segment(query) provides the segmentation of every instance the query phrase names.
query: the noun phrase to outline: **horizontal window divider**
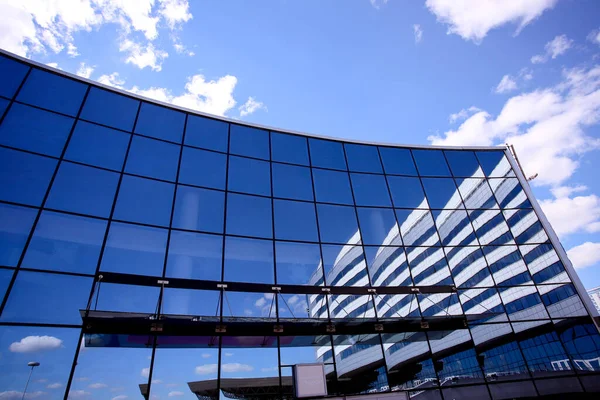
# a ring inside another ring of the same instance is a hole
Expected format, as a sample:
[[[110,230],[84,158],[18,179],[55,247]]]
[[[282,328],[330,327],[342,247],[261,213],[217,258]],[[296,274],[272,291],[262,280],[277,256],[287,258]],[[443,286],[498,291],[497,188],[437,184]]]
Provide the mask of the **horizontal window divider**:
[[[40,106],[27,103],[20,100],[14,99],[13,102],[14,103],[27,106],[30,107],[40,110],[59,115],[70,118],[70,119],[75,120],[77,119],[76,116],[49,109]]]
[[[0,329],[4,326],[19,327],[35,327],[58,328],[82,329],[82,324],[58,324],[46,323],[24,322],[0,322]]]
[[[82,277],[94,278],[94,274],[89,274],[73,272],[47,269],[41,269],[25,267],[22,267],[17,270],[22,271],[35,272],[44,273],[49,273],[59,275],[77,276]]]

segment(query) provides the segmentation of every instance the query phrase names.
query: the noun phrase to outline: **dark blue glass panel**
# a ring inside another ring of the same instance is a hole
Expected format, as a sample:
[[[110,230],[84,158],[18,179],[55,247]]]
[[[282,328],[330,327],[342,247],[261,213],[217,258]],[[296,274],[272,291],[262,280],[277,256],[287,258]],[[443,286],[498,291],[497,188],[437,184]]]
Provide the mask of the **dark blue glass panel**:
[[[182,139],[185,121],[185,114],[181,112],[152,104],[143,102],[140,111],[134,132],[140,134],[174,142],[181,143]]]
[[[399,237],[399,232],[396,225],[396,218],[392,209],[364,208],[357,208],[362,240],[364,245],[396,245],[401,244]]]
[[[269,132],[264,130],[233,124],[230,125],[230,153],[240,155],[264,159],[268,160],[270,155],[269,146]]]
[[[4,299],[5,294],[14,272],[14,270],[10,269],[0,269],[0,299]]]
[[[229,193],[227,199],[227,225],[226,232],[230,234],[268,238],[272,238],[272,224],[271,199],[253,196],[236,194]]]
[[[38,156],[4,148],[0,148],[0,199],[8,201],[37,206],[41,205],[49,183],[57,163],[54,159]]]
[[[397,221],[400,228],[402,238],[405,246],[416,246],[427,245],[425,246],[439,245],[439,240],[434,222],[430,212],[426,210],[396,210]]]
[[[270,167],[268,162],[233,156],[229,156],[228,190],[246,193],[257,194],[268,196],[272,195],[271,194]]]
[[[451,176],[442,150],[412,150],[413,155],[417,166],[418,171],[421,176]]]
[[[361,206],[392,206],[385,178],[383,175],[361,174],[351,173],[351,179],[356,205]]]
[[[221,280],[222,250],[223,241],[222,236],[188,232],[172,231],[169,244],[169,250],[167,264],[166,276],[169,277],[191,279],[214,280]]]
[[[130,136],[124,132],[81,121],[79,121],[76,126],[68,146],[65,156],[66,159],[111,169],[121,171],[129,142]]]
[[[394,207],[399,208],[409,208],[413,209],[418,208],[429,208],[428,203],[425,197],[419,178],[392,176],[386,176]]]
[[[189,187],[180,185],[177,189],[176,201],[173,222],[173,227],[177,228],[221,233],[223,232],[224,218],[224,205],[225,193],[219,191]]]
[[[588,322],[582,321],[569,327],[565,327],[560,334],[560,338],[566,351],[576,364],[578,369],[581,374],[600,371],[600,364],[596,361],[600,355],[600,335],[590,319]],[[588,360],[587,363],[583,360]]]
[[[0,98],[0,118],[1,118],[6,110],[9,104],[9,101],[2,98]]]
[[[311,162],[313,167],[319,167],[343,170],[347,169],[343,145],[339,142],[310,138],[309,142]]]
[[[272,160],[277,161],[303,165],[309,165],[307,140],[305,137],[271,132],[271,142]]]
[[[29,234],[34,220],[37,214],[37,210],[30,208],[20,207],[12,205],[0,203],[0,265],[16,267]]]
[[[227,237],[225,247],[225,261],[224,280],[229,281],[259,283],[274,283],[274,277],[273,246],[272,241],[241,238]]]
[[[62,152],[74,121],[73,119],[49,112],[44,111],[15,103],[11,108],[0,127],[0,143],[13,147],[58,157]]]
[[[366,286],[369,281],[367,270],[366,263],[362,246],[334,245],[322,245],[323,262],[326,284],[329,286]],[[334,301],[330,301],[331,310],[337,310],[337,313],[332,312],[331,316],[344,317],[344,312],[339,313],[344,306]]]
[[[319,204],[317,209],[320,232],[322,242],[345,244],[350,242],[355,244],[360,242],[360,235],[358,231],[358,225],[354,208],[350,207]]]
[[[131,312],[156,313],[156,306],[158,302],[160,288],[143,286],[118,284],[104,283],[100,294],[98,297],[98,302],[97,309],[104,311]]]
[[[164,226],[169,226],[174,190],[175,185],[167,183],[129,176],[123,176],[123,178],[118,197],[114,215],[114,219]]]
[[[277,283],[282,284],[305,285],[318,286],[323,285],[323,274],[320,262],[321,258],[319,244],[314,244],[283,242],[276,242],[276,246],[275,250],[276,254]]]
[[[76,116],[79,110],[87,89],[87,85],[71,79],[37,69],[33,69],[21,89],[17,98],[19,101],[72,116]]]
[[[348,167],[350,171],[360,172],[383,173],[382,167],[377,148],[376,146],[353,144],[344,144],[348,163]]]
[[[309,168],[275,163],[272,164],[273,182],[273,196],[301,200],[313,200],[313,193],[311,177],[311,172]]]
[[[318,237],[314,204],[312,203],[282,200],[274,200],[275,228],[275,238],[279,239],[307,241],[318,242]]]
[[[452,173],[454,177],[483,177],[483,172],[473,151],[460,150],[454,151],[445,150],[444,152]]]
[[[27,268],[91,274],[95,273],[98,259],[103,241],[107,223],[106,221],[53,212],[43,211],[27,250],[22,266]]]
[[[524,208],[533,208],[517,178],[502,178],[494,179],[487,179],[491,189],[495,196],[499,206],[503,209]]]
[[[441,178],[422,178],[423,185],[427,196],[429,205],[433,209],[448,209],[465,208],[463,207],[460,195],[453,179]]]
[[[119,179],[119,175],[115,173],[66,162],[60,164],[59,170],[52,187],[46,206],[50,208],[103,217],[108,217],[110,214],[115,194]]]
[[[321,202],[325,202],[345,204],[351,205],[354,204],[348,174],[345,172],[341,172],[317,169],[312,169],[316,196],[316,201]]]
[[[80,118],[106,125],[116,128],[131,132],[135,121],[139,104],[139,101],[128,97],[97,88],[92,87],[86,99]]]
[[[0,95],[11,99],[23,80],[29,68],[28,66],[0,55]]]
[[[128,156],[125,171],[134,174],[166,180],[175,181],[177,173],[177,169],[179,158],[180,146],[134,135]]]
[[[514,173],[505,155],[505,151],[479,151],[475,153],[486,177],[495,177],[514,176]]]
[[[111,224],[107,241],[102,260],[101,269],[103,271],[153,276],[162,276],[167,242],[168,231],[165,229],[154,228],[130,224],[118,223],[115,222]]]
[[[416,176],[417,174],[416,168],[410,150],[406,149],[387,147],[379,147],[379,150],[384,169],[386,174],[395,174]]]
[[[179,182],[189,184],[219,189],[225,189],[226,165],[226,155],[208,151],[200,150],[188,147],[184,147],[181,162],[179,178]]]
[[[188,118],[185,137],[185,144],[202,148],[224,152],[227,152],[228,140],[228,134],[229,124],[225,122],[214,119],[191,115],[189,115]]]

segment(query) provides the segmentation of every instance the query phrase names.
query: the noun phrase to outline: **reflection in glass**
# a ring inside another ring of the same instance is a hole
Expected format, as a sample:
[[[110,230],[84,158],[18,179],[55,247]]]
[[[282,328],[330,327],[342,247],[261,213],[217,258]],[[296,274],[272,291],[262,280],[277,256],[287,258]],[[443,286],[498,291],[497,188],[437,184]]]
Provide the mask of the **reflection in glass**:
[[[226,232],[229,234],[267,238],[273,238],[272,224],[271,199],[254,196],[229,193],[227,199],[227,223]]]
[[[312,169],[313,175],[316,198],[317,202],[326,202],[352,205],[353,203],[352,191],[347,173],[342,172],[318,169]]]
[[[29,66],[4,56],[0,56],[0,68],[3,72],[0,78],[0,95],[11,99],[22,82],[29,69]]]
[[[98,88],[92,87],[88,95],[80,117],[87,120],[130,132],[132,131],[134,122],[136,117],[140,102],[134,99]]]
[[[353,207],[318,204],[317,209],[320,233],[322,242],[335,243],[347,243],[356,244],[360,243],[360,235],[356,218],[356,213]]]
[[[369,282],[365,259],[363,252],[362,246],[340,245],[321,245],[324,263],[325,281],[328,286],[367,286]]]
[[[477,151],[476,155],[482,167],[483,171],[487,177],[497,177],[514,176],[514,173],[503,151]]]
[[[455,179],[457,185],[465,205],[466,209],[493,209],[498,208],[493,195],[489,186],[485,179],[466,178],[461,179]]]
[[[426,210],[395,210],[398,224],[400,226],[400,230],[403,242],[405,246],[434,246],[439,245],[439,239],[433,219],[430,212]]]
[[[224,280],[238,282],[269,283],[274,283],[273,245],[272,241],[231,237],[227,237],[225,247],[225,271]]]
[[[228,143],[228,134],[229,124],[225,122],[214,119],[192,115],[188,115],[185,138],[185,145],[194,146],[217,151],[226,152]]]
[[[272,160],[282,162],[304,165],[309,165],[307,139],[302,136],[283,134],[271,132],[271,142]]]
[[[270,156],[269,145],[269,132],[264,130],[235,124],[230,124],[230,145],[229,150],[231,154],[241,155],[251,157],[269,160]]]
[[[8,204],[4,204],[0,203],[0,265],[14,267],[17,265],[23,249],[32,227],[35,218],[37,214],[37,210],[30,208],[21,207]]]
[[[412,151],[420,176],[451,176],[448,166],[445,159],[443,151],[439,150],[412,150]]]
[[[432,209],[449,209],[464,208],[460,195],[452,179],[442,178],[422,178],[424,189],[428,199],[429,204]]]
[[[531,204],[528,199],[519,182],[516,178],[506,178],[504,179],[496,178],[494,179],[488,179],[489,184],[493,193],[494,193],[497,202],[502,209],[521,208],[531,208]]]
[[[437,229],[443,245],[445,246],[449,246],[462,245],[460,246],[474,245],[478,244],[469,218],[466,211],[462,210],[434,210],[432,213],[436,223]]]
[[[462,150],[445,150],[444,153],[454,177],[483,177],[483,172],[474,153],[474,152]]]
[[[178,185],[173,219],[173,227],[182,229],[221,233],[223,232],[224,218],[224,207],[225,193],[218,191]]]
[[[265,346],[261,348],[242,348],[228,349],[221,352],[221,377],[220,382],[222,391],[224,396],[230,398],[238,398],[250,390],[255,393],[258,392],[265,398],[279,398],[279,371],[277,351],[275,338],[258,338],[268,343],[274,343],[274,348]],[[211,370],[211,367],[204,364],[200,372]],[[286,380],[289,386],[292,382]],[[251,380],[247,378],[260,378]]]
[[[221,295],[219,291],[197,290],[173,288],[165,288],[162,301],[162,313],[168,315],[209,316],[218,317],[220,314],[220,297]]]
[[[213,280],[217,281],[221,279],[222,250],[222,237],[217,235],[212,235],[190,232],[172,231],[169,243],[169,247],[167,263],[166,276],[169,277],[190,279]]]
[[[100,311],[129,312],[127,313],[143,313],[154,314],[158,308],[158,303],[160,288],[156,287],[120,284],[102,283],[100,291],[96,286],[93,298],[94,304],[93,309]]]
[[[532,209],[524,209],[522,210],[504,210],[504,215],[517,244],[546,243],[549,239],[541,223],[538,219],[534,210]]]
[[[502,213],[500,210],[470,210],[468,213],[474,227],[476,235],[481,245],[492,245],[496,246],[501,245],[513,245],[515,244],[511,233]]]
[[[65,158],[70,160],[114,170],[121,171],[125,157],[130,136],[124,132],[85,122],[80,120],[78,121],[66,151]]]
[[[315,212],[315,208],[313,203],[283,200],[274,200],[275,236],[278,239],[291,240],[297,240],[314,242],[318,242],[318,237]]]
[[[400,236],[393,209],[363,208],[357,208],[358,215],[363,243],[367,245],[396,245],[401,244]]]
[[[312,244],[285,242],[276,242],[275,250],[276,254],[277,283],[282,284],[304,285],[319,286],[324,285],[321,259],[319,244]]]
[[[219,189],[225,189],[226,170],[226,155],[187,147],[184,147],[182,155],[178,182],[193,185]]]
[[[394,176],[386,176],[394,207],[399,208],[408,208],[412,209],[419,208],[430,208],[425,197],[421,183],[419,178]]]
[[[362,174],[351,173],[351,178],[352,186],[355,198],[356,205],[361,206],[378,206],[391,207],[391,202],[384,175]]]
[[[386,174],[393,174],[415,176],[417,175],[416,168],[410,150],[406,149],[389,147],[385,147],[381,146],[379,150],[384,169]]]
[[[122,180],[113,217],[117,219],[162,226],[169,226],[175,185],[163,182],[125,175]]]
[[[230,156],[229,161],[228,190],[239,192],[255,194],[267,196],[271,196],[270,166],[268,162],[250,159],[242,157]]]
[[[332,168],[330,169],[347,170],[346,162],[342,143],[326,140],[309,138],[309,144],[311,161],[313,167]]]
[[[376,146],[353,144],[346,143],[344,145],[350,171],[358,172],[377,173],[383,173],[378,151]]]
[[[135,132],[140,134],[174,142],[181,143],[184,129],[185,117],[184,113],[149,103],[143,102],[139,114],[135,128]]]
[[[87,89],[87,85],[72,79],[37,69],[33,69],[19,92],[17,100],[26,103],[72,116],[76,116]]]
[[[275,197],[312,201],[314,199],[311,176],[311,172],[309,168],[276,163],[272,163],[273,195]]]
[[[179,160],[180,146],[156,140],[134,135],[132,140],[125,167],[125,171],[129,173],[154,178],[171,181],[176,181],[177,169]]]

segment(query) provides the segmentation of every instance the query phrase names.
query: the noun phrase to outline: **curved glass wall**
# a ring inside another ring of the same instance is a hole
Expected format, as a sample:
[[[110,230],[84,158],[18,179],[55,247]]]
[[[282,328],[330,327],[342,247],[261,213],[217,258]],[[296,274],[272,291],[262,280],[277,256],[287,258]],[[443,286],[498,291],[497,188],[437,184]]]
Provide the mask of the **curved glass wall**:
[[[440,399],[512,397],[599,391],[600,336],[551,240],[503,149],[432,149],[357,144],[247,126],[156,104],[6,56],[0,63],[0,398],[20,398],[31,372],[26,398],[183,398],[216,399],[220,397],[258,399],[293,398],[292,366],[302,363],[324,363],[329,395],[346,395],[390,392],[397,398]]]

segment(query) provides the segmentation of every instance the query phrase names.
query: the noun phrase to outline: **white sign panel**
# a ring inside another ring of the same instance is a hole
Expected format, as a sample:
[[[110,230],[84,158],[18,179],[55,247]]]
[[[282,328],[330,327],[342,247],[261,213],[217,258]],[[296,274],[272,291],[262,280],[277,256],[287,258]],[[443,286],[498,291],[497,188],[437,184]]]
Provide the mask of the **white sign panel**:
[[[294,366],[294,378],[295,394],[297,398],[321,396],[327,396],[327,390],[324,368],[324,364],[298,364]]]

